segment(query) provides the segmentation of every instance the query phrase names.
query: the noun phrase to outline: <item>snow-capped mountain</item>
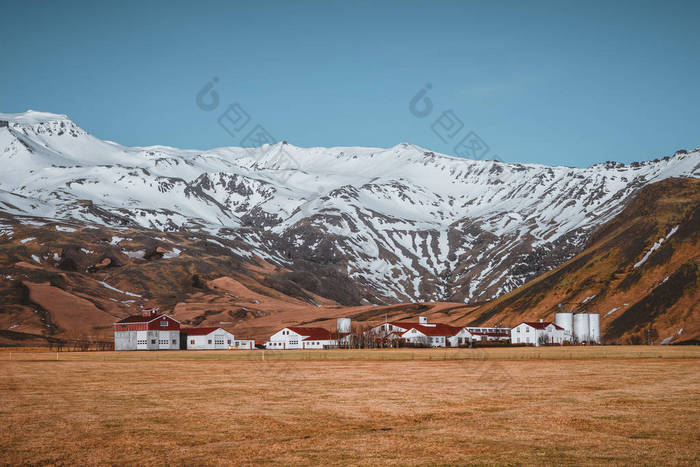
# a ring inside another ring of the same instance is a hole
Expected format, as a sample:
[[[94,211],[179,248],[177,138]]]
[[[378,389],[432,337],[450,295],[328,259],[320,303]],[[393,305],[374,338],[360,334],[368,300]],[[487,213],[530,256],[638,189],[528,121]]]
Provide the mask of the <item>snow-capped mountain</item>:
[[[501,295],[567,260],[581,249],[592,230],[620,212],[634,193],[647,184],[671,177],[700,177],[700,150],[678,152],[672,157],[628,165],[610,162],[586,168],[577,168],[467,160],[438,154],[404,143],[388,149],[351,147],[300,148],[284,142],[255,148],[219,148],[205,151],[183,150],[163,146],[126,147],[91,136],[65,116],[30,111],[22,114],[0,114],[0,210],[19,216],[32,216],[119,227],[139,226],[155,230],[196,230],[244,241],[250,249],[232,253],[250,257],[255,254],[293,270],[296,265],[331,264],[375,293],[377,301],[422,300],[480,301]]]

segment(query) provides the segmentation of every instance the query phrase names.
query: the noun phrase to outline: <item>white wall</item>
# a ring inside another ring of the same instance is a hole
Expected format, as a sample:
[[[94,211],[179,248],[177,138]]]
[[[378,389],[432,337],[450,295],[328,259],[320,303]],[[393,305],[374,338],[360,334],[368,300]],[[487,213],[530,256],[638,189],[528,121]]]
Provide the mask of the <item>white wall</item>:
[[[187,336],[187,350],[201,350],[224,349],[228,349],[229,345],[233,345],[235,339],[234,335],[220,328],[206,335],[197,335]]]
[[[446,336],[427,336],[421,332],[415,329],[410,329],[400,336],[405,340],[410,343],[419,345],[423,345],[427,344],[432,347],[446,347]]]
[[[265,345],[267,349],[277,350],[296,349],[302,349],[302,336],[286,328],[284,328],[271,336],[269,340]]]
[[[474,340],[474,336],[464,327],[461,331],[454,336],[448,338],[449,343],[452,347],[456,347],[460,345],[465,345]]]
[[[231,347],[232,349],[241,350],[252,350],[256,348],[255,345],[255,341],[251,339],[237,339],[239,340],[234,340],[232,345]]]
[[[303,347],[305,349],[322,349],[326,347],[336,347],[336,341],[332,340],[307,340],[309,339],[302,341]]]
[[[524,323],[522,323],[511,329],[511,344],[525,344],[537,346],[541,345],[540,342],[540,337],[545,336],[548,344],[562,344],[564,337],[564,331],[556,329],[556,328],[553,324],[549,324],[546,328],[542,330],[534,328]]]

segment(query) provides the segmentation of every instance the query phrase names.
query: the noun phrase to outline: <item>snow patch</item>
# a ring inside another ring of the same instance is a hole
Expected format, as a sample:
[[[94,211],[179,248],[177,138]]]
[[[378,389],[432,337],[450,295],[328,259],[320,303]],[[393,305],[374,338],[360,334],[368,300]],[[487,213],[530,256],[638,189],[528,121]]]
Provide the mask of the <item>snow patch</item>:
[[[126,239],[118,236],[113,236],[110,242],[110,244],[115,246],[119,244],[122,241]]]
[[[22,244],[26,244],[28,242],[36,240],[36,238],[34,237],[29,237],[24,239],[23,239],[19,242]]]
[[[108,289],[129,296],[137,297],[141,298],[143,296],[141,295],[129,292],[126,292],[112,286],[103,281],[97,281],[99,284]]]
[[[661,344],[664,345],[668,344],[670,342],[675,338],[681,335],[683,331],[683,328],[680,328],[677,333],[666,338],[661,341]]]
[[[70,233],[78,231],[77,230],[77,229],[70,227],[66,227],[57,225],[56,227],[55,225],[56,230],[62,232],[66,232]]]
[[[170,251],[164,254],[163,257],[165,259],[170,259],[178,257],[182,251],[183,250],[181,250],[177,248],[173,248],[172,251]]]
[[[634,268],[637,268],[645,263],[651,255],[655,251],[661,246],[663,242],[677,232],[679,225],[674,226],[665,237],[660,237],[654,244],[650,249],[639,262],[635,263]]]
[[[122,253],[129,257],[129,258],[136,259],[142,259],[145,257],[146,251],[144,250],[140,250],[132,251],[122,250]]]
[[[586,298],[582,301],[582,303],[586,303],[590,301],[596,297],[598,295],[596,294],[591,296],[590,296]]]

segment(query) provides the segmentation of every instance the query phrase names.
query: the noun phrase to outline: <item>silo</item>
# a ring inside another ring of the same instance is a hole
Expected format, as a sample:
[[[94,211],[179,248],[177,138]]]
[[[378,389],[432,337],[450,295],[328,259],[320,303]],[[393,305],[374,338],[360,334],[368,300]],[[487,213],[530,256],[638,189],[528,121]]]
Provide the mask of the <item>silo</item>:
[[[351,332],[351,319],[349,318],[338,318],[337,321],[337,329],[339,333],[346,334]]]
[[[589,315],[586,313],[579,313],[573,315],[573,320],[574,336],[577,342],[581,343],[589,341]]]
[[[569,312],[561,312],[555,314],[555,324],[560,327],[564,329],[564,339],[568,341],[573,341],[573,313]]]
[[[589,314],[589,333],[590,341],[597,344],[601,344],[600,321],[600,315],[596,313],[597,314]]]

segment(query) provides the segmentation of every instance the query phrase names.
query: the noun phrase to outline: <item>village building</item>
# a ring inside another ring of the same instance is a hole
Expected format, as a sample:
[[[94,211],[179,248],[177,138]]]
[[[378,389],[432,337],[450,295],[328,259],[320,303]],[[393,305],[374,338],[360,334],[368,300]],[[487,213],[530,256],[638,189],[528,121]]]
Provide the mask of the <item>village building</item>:
[[[553,323],[541,320],[538,322],[522,322],[510,330],[512,344],[526,344],[535,346],[553,344],[562,344],[565,338],[565,332],[563,328]]]
[[[371,332],[388,341],[391,340],[401,339],[405,342],[414,345],[430,347],[455,347],[467,344],[472,340],[472,335],[463,328],[440,323],[428,323],[427,317],[419,317],[419,322],[390,322],[384,323],[373,328]]]
[[[202,350],[227,349],[235,344],[235,335],[220,327],[202,327],[200,328],[182,328],[181,333],[184,344],[181,348],[189,350]]]
[[[335,348],[338,346],[330,331],[319,327],[286,327],[272,335],[269,340],[265,345],[266,349],[288,350],[289,349],[314,349]]]
[[[257,348],[257,342],[253,339],[235,339],[230,347],[229,345],[229,350],[253,350]]]
[[[142,314],[128,317],[114,323],[114,340],[115,350],[176,350],[180,348],[180,322],[167,315],[159,313],[155,310],[144,310]]]
[[[511,337],[511,328],[491,327],[473,327],[469,326],[465,328],[472,336],[472,340],[476,342],[497,341],[509,341]]]

